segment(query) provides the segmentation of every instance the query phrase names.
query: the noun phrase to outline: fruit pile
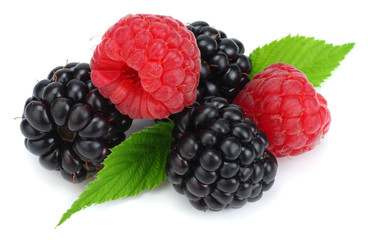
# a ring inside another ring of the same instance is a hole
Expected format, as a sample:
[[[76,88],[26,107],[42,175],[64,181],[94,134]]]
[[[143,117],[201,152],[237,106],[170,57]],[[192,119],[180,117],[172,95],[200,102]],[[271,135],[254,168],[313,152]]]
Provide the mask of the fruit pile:
[[[127,195],[120,195],[123,191],[112,193],[110,199],[135,195],[144,190],[154,188],[167,177],[176,191],[186,196],[196,209],[217,211],[227,208],[240,208],[247,202],[252,202],[261,198],[264,191],[269,190],[275,181],[278,165],[276,158],[301,154],[314,148],[329,130],[331,118],[325,98],[313,88],[323,81],[351,49],[354,44],[335,46],[316,40],[299,36],[283,38],[278,48],[278,41],[257,49],[248,56],[244,55],[245,47],[238,39],[228,38],[226,34],[203,21],[196,21],[186,26],[172,17],[147,14],[136,14],[123,17],[106,31],[94,52],[90,63],[71,63],[53,69],[45,80],[39,81],[33,89],[33,95],[26,102],[20,128],[28,150],[39,157],[40,163],[48,169],[59,170],[66,180],[78,183],[97,173],[97,183],[85,191],[103,191],[104,199],[86,200],[82,194],[77,205],[67,212],[59,224],[75,212],[93,204],[108,201],[106,195],[112,188],[105,189],[99,178],[116,179],[112,184],[119,183],[126,178],[123,165],[130,164],[136,166],[135,177],[126,180],[135,184],[122,183],[127,188]],[[152,129],[125,139],[125,132],[130,128],[133,119],[152,119],[158,122]],[[314,67],[315,57],[322,61],[334,61],[318,75]],[[140,159],[147,160],[144,166],[140,166]],[[137,150],[132,144],[145,146]],[[300,46],[304,49],[297,55]],[[314,52],[309,57],[308,51]],[[154,149],[153,153],[146,149]]]

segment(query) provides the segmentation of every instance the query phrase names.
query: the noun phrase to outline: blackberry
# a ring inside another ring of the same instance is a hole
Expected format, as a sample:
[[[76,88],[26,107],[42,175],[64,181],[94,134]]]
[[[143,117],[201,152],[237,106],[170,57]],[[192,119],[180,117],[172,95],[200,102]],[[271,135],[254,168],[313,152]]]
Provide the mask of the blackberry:
[[[195,35],[199,49],[201,53],[201,65],[199,86],[197,88],[197,100],[200,100],[206,96],[220,96],[225,98],[231,103],[241,89],[249,82],[249,74],[252,68],[252,64],[248,56],[244,55],[244,46],[239,40],[232,38],[227,38],[225,33],[209,26],[208,22],[200,21],[195,21],[186,27]]]
[[[169,180],[173,185],[177,192],[184,194],[195,208],[203,210],[208,209],[218,211],[228,207],[235,208],[241,208],[247,201],[252,202],[261,198],[264,191],[270,189],[274,182],[278,166],[276,158],[267,150],[268,140],[265,134],[258,130],[254,122],[246,117],[241,108],[234,104],[229,104],[226,99],[219,97],[206,97],[200,103],[196,102],[191,108],[187,108],[175,116],[174,122],[175,124],[172,132],[174,139],[171,150],[167,158],[166,173]]]
[[[40,81],[35,85],[32,96],[26,102],[20,126],[21,131],[25,138],[25,146],[32,153],[38,156],[41,165],[50,170],[59,170],[64,178],[75,183],[79,183],[103,167],[102,162],[106,156],[110,153],[110,149],[125,139],[125,131],[131,127],[132,119],[125,115],[120,114],[115,107],[99,93],[98,89],[94,87],[91,81],[89,63],[70,63],[63,67],[59,66],[53,69],[46,79]]]

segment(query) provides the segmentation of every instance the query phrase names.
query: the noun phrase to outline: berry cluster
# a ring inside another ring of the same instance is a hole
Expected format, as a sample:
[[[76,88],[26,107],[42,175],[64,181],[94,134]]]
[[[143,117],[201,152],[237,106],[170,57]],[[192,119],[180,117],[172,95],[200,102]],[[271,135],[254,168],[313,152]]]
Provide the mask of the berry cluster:
[[[87,177],[87,173],[94,173],[103,167],[101,163],[109,153],[111,148],[123,141],[125,137],[124,132],[129,129],[133,119],[118,112],[114,106],[98,92],[91,82],[89,65],[85,63],[69,63],[65,67],[60,66],[52,70],[46,79],[40,81],[35,85],[32,96],[26,102],[20,128],[25,138],[25,146],[32,153],[38,156],[41,165],[50,170],[59,170],[64,178],[75,183],[79,183]]]
[[[172,17],[148,14],[126,15],[108,29],[94,52],[90,63],[70,63],[53,69],[46,78],[35,85],[32,96],[26,102],[20,127],[28,150],[39,157],[40,163],[47,169],[59,170],[64,178],[77,184],[103,167],[102,163],[113,147],[125,140],[125,133],[130,127],[133,119],[163,119],[169,116],[174,122],[172,134],[174,140],[167,158],[165,169],[167,177],[177,192],[185,195],[196,209],[217,211],[227,208],[239,208],[248,202],[257,201],[274,183],[278,166],[276,157],[299,154],[312,149],[329,129],[331,119],[326,100],[316,92],[303,73],[290,65],[282,63],[273,64],[255,75],[251,83],[249,77],[253,65],[244,52],[244,46],[239,40],[227,37],[225,33],[210,26],[205,21],[196,21],[186,26]]]
[[[187,26],[188,29],[193,32],[196,38],[198,47],[201,54],[201,65],[199,86],[197,88],[197,100],[200,100],[206,96],[220,96],[225,98],[231,102],[242,88],[249,82],[249,74],[252,68],[251,60],[244,54],[244,46],[240,41],[234,38],[227,38],[225,33],[210,26],[207,22],[201,21],[196,21]]]
[[[196,103],[190,108],[186,109],[176,116],[173,132],[174,141],[167,159],[166,171],[168,178],[178,193],[185,194],[195,208],[204,210],[208,209],[218,211],[227,207],[240,208],[248,201],[252,202],[261,198],[262,192],[268,190],[273,184],[277,170],[277,162],[275,157],[267,150],[268,142],[267,138],[263,132],[259,131],[253,121],[245,117],[241,108],[234,104],[230,104],[222,97],[207,97],[200,103]]]

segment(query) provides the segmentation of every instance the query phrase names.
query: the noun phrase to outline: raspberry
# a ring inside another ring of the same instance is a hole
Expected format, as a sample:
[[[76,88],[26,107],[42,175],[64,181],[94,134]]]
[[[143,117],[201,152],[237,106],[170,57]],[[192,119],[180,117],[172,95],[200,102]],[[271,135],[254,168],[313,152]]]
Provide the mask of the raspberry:
[[[196,98],[196,89],[199,80],[200,64],[200,54],[193,34],[179,21],[167,16],[143,14],[125,16],[108,29],[94,52],[91,64],[93,84],[100,90],[101,94],[112,101],[120,112],[129,116],[134,119],[159,119],[181,111],[184,107],[192,104]]]
[[[174,139],[171,150],[167,158],[166,171],[169,180],[177,192],[185,194],[195,208],[203,210],[209,209],[216,211],[221,210],[227,207],[236,208],[242,207],[247,201],[251,202],[260,199],[264,191],[270,189],[274,182],[277,170],[277,159],[267,150],[268,142],[267,137],[263,132],[259,131],[253,121],[245,117],[240,107],[234,104],[229,104],[226,99],[219,97],[205,97],[201,103],[196,103],[175,116],[174,122],[175,124],[172,132]]]
[[[59,170],[64,178],[75,183],[82,182],[89,174],[93,174],[103,167],[102,162],[106,156],[110,153],[110,149],[121,142],[126,138],[124,133],[131,126],[132,120],[127,116],[120,114],[112,104],[100,94],[90,79],[90,69],[87,63],[70,63],[63,67],[58,67],[51,71],[47,78],[38,82],[33,89],[33,96],[26,101],[24,112],[20,126],[21,131],[25,138],[26,148],[32,153],[38,156],[41,165],[50,170]]]
[[[249,74],[252,68],[252,64],[248,56],[244,55],[244,45],[239,40],[232,38],[227,38],[225,33],[209,26],[208,22],[200,21],[196,21],[187,26],[188,29],[193,32],[196,37],[198,47],[201,53],[201,68],[199,85],[197,89],[197,100],[200,100],[206,96],[220,96],[225,98],[231,103],[238,93],[249,81]]]
[[[255,121],[258,127],[265,132],[270,141],[269,150],[277,157],[297,155],[312,149],[318,144],[320,140],[327,132],[330,126],[331,118],[326,101],[321,94],[317,93],[304,74],[293,66],[285,63],[275,63],[264,69],[264,71],[254,75],[253,80],[236,96],[235,103],[242,108],[249,118]]]

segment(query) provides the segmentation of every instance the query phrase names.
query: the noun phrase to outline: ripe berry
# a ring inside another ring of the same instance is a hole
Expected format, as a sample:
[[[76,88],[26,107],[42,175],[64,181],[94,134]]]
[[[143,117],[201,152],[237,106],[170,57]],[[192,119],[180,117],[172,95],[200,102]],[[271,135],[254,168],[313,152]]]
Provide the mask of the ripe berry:
[[[94,85],[99,88],[102,95],[110,99],[121,113],[126,114],[135,119],[159,119],[167,117],[171,114],[179,112],[186,106],[190,105],[196,100],[196,89],[199,80],[200,64],[200,55],[194,35],[179,21],[167,16],[143,14],[127,15],[121,19],[104,34],[102,41],[97,47],[91,61],[91,74]]]
[[[268,137],[270,143],[269,149],[275,156],[280,157],[290,155],[296,155],[313,149],[327,132],[330,126],[331,118],[326,101],[321,94],[317,93],[304,74],[293,66],[288,64],[280,63],[270,65],[262,72],[255,74],[253,79],[236,97],[235,101],[244,111]]]
[[[50,170],[60,170],[63,177],[72,182],[79,183],[87,177],[87,173],[94,173],[103,167],[102,162],[106,156],[110,153],[109,149],[118,144],[125,139],[125,131],[129,129],[132,121],[128,116],[120,114],[112,104],[99,93],[97,88],[93,86],[89,75],[90,71],[89,65],[85,63],[70,63],[63,67],[57,67],[51,71],[47,78],[38,82],[33,89],[33,96],[26,101],[23,117],[20,126],[21,131],[25,138],[26,148],[32,153],[38,156],[41,165]]]
[[[225,98],[231,103],[238,93],[249,81],[249,77],[248,76],[252,68],[251,60],[244,54],[244,46],[239,40],[232,38],[227,38],[225,33],[209,26],[205,21],[196,21],[187,26],[188,29],[194,33],[201,55],[201,68],[199,85],[197,89],[197,100],[200,100],[207,96],[220,96]]]
[[[180,113],[173,116],[175,125],[172,132],[174,139],[171,150],[167,158],[166,171],[169,180],[173,185],[177,192],[185,195],[194,207],[204,210],[208,209],[216,211],[229,207],[234,208],[239,208],[247,202],[255,201],[261,198],[262,192],[268,190],[274,182],[277,170],[277,160],[267,149],[268,141],[265,135],[257,129],[252,121],[246,118],[241,108],[234,104],[230,104],[222,97],[206,97],[201,102],[197,102]]]

